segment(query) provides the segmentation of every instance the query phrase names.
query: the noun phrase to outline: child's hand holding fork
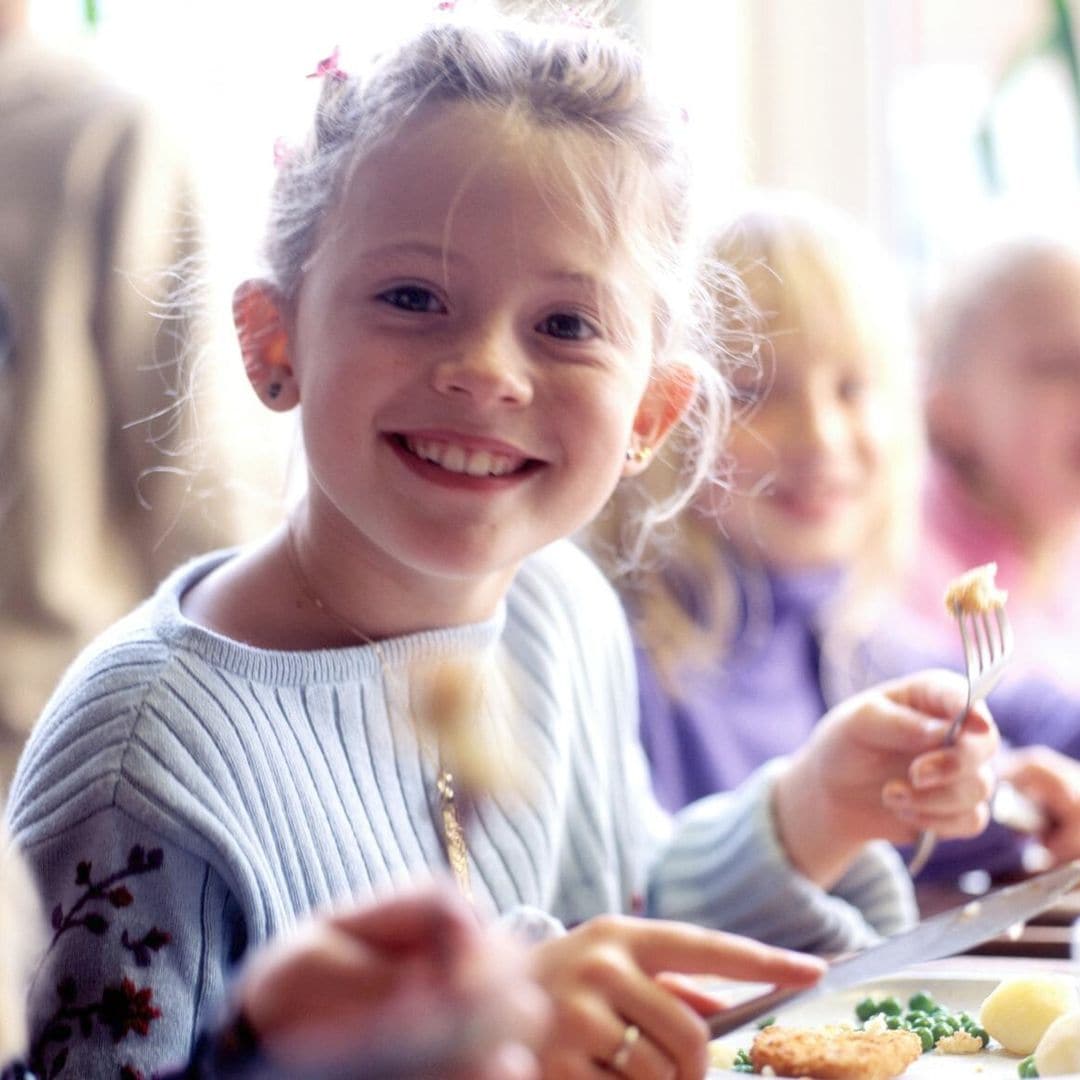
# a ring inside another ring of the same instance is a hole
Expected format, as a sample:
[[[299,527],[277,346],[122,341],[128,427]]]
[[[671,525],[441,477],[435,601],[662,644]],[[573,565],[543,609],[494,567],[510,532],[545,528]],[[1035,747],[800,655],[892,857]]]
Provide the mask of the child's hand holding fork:
[[[964,678],[952,672],[932,670],[890,681],[846,700],[826,714],[807,743],[792,755],[787,771],[778,779],[773,796],[778,832],[794,865],[816,882],[827,888],[839,879],[864,843],[875,838],[907,844],[928,828],[945,838],[976,835],[987,825],[994,778],[991,762],[999,743],[997,730],[985,706],[978,705],[969,712],[954,746],[942,745],[950,721],[964,706],[968,690]]]

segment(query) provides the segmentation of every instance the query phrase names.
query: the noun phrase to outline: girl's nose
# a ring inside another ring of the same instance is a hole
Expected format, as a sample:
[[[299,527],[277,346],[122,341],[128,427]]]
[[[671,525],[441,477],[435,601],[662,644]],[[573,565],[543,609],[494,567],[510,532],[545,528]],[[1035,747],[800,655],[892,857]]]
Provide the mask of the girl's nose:
[[[795,452],[803,457],[814,458],[828,453],[835,448],[843,433],[843,419],[834,402],[827,400],[821,395],[808,393],[799,396],[792,411],[790,422],[790,444]]]
[[[480,406],[505,405],[518,407],[528,404],[532,398],[532,386],[528,359],[522,346],[512,331],[491,329],[481,334],[469,335],[454,343],[451,354],[439,360],[435,369],[434,386],[441,393],[451,395],[467,395]]]

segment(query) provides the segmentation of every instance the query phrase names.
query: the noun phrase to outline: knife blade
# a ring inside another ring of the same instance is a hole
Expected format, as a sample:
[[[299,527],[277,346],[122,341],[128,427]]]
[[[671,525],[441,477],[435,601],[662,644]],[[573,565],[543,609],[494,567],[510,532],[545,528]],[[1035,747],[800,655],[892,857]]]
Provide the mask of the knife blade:
[[[807,989],[778,988],[713,1015],[706,1020],[713,1038],[726,1034],[786,1004],[805,1001],[894,973],[904,967],[961,953],[1040,913],[1080,883],[1080,859],[1016,884],[998,888],[981,897],[923,920],[909,931],[902,932],[860,952],[834,960],[818,983]]]

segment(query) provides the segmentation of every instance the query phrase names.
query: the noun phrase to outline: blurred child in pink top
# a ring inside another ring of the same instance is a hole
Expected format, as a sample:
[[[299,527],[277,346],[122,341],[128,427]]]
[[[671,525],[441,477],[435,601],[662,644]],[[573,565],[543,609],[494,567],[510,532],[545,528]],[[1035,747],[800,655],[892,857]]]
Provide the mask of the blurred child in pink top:
[[[959,274],[931,307],[926,324],[926,414],[933,462],[924,502],[925,530],[913,568],[912,606],[951,641],[956,632],[941,602],[941,582],[972,566],[991,561],[998,563],[997,582],[1009,592],[1008,609],[1016,630],[1018,668],[1057,680],[1072,690],[1080,689],[1080,248],[1057,241],[1027,238],[994,244]]]

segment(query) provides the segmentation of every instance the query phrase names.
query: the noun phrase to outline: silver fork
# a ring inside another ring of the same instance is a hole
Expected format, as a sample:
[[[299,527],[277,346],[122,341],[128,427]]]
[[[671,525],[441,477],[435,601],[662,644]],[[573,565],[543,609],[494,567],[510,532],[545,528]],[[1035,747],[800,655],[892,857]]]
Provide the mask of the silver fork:
[[[992,609],[994,620],[987,611],[967,613],[957,606],[952,609],[957,620],[963,645],[968,686],[967,703],[952,721],[945,736],[943,745],[949,746],[955,743],[964,720],[974,705],[985,699],[1001,678],[1013,649],[1013,633],[1004,607],[999,605]],[[911,877],[918,875],[927,863],[937,843],[937,834],[930,829],[920,834],[908,867]]]

